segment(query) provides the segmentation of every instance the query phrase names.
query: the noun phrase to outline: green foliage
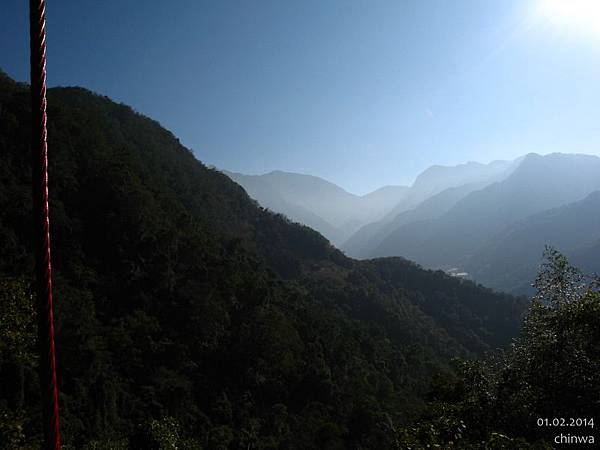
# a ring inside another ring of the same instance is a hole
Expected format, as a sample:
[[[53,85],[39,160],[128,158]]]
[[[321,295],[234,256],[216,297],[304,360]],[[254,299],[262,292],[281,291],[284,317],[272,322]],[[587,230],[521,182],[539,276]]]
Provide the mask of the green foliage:
[[[551,247],[547,246],[544,252],[543,259],[543,264],[534,284],[536,291],[535,300],[545,305],[550,305],[554,307],[559,307],[564,304],[579,300],[587,288],[585,282],[584,277],[580,270],[570,265],[566,257],[557,250]]]
[[[0,449],[22,449],[37,448],[38,441],[28,433],[32,420],[32,412],[26,403],[26,397],[30,390],[32,382],[36,382],[34,370],[37,366],[37,360],[35,344],[35,315],[32,303],[32,298],[24,281],[5,278],[0,280],[0,373],[2,381],[0,385]],[[33,391],[32,395],[37,396],[37,392]]]
[[[432,375],[449,372],[448,360],[455,355],[469,356],[507,343],[517,327],[524,303],[435,272],[427,272],[400,259],[359,262],[347,258],[315,231],[259,208],[230,178],[201,164],[172,134],[129,108],[79,88],[49,90],[50,197],[62,435],[69,448],[182,448],[233,449],[390,448],[396,438],[388,423],[404,424],[421,409]],[[30,204],[29,99],[27,89],[0,76],[0,276],[17,280],[33,272]],[[23,434],[27,439],[39,437],[39,395],[33,369],[25,368],[21,384],[5,349],[1,352],[1,400],[12,417],[24,417]],[[19,307],[5,328],[24,353],[33,334],[20,335],[20,324],[30,314]],[[22,384],[21,408],[11,394]]]
[[[180,439],[180,425],[173,417],[166,417],[159,420],[152,420],[150,423],[150,432],[152,437],[156,442],[160,450],[177,450]]]
[[[129,443],[127,439],[121,439],[117,438],[115,439],[107,438],[105,439],[96,439],[92,440],[86,444],[83,448],[83,450],[129,450]],[[68,450],[68,446],[67,448],[64,450]]]
[[[16,364],[32,367],[36,364],[35,341],[35,311],[32,298],[25,283],[19,280],[5,279],[0,279],[0,304],[2,308],[0,314],[0,358],[7,357]],[[0,359],[0,364],[7,362]]]
[[[508,351],[491,355],[484,360],[461,363],[459,378],[447,379],[434,386],[432,401],[417,427],[403,433],[420,442],[428,441],[421,435],[423,429],[429,430],[426,438],[438,444],[448,438],[436,439],[459,421],[465,425],[458,444],[468,448],[516,448],[518,440],[520,448],[552,448],[553,437],[560,432],[594,436],[594,429],[584,427],[556,428],[538,425],[538,419],[577,418],[598,419],[600,399],[600,294],[597,290],[597,281],[586,279],[556,250],[548,248],[544,254],[545,260],[536,283],[539,292],[533,300],[519,336]]]
[[[124,448],[156,450],[201,450],[202,446],[195,439],[183,437],[181,424],[176,418],[167,416],[159,419],[152,419],[143,426],[139,427],[128,442],[123,442]],[[220,442],[227,442],[227,438]]]

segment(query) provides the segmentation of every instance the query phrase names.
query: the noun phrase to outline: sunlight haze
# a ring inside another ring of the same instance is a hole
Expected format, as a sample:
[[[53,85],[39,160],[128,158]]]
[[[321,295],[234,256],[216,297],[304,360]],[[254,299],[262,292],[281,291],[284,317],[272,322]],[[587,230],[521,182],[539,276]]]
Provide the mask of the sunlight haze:
[[[65,1],[48,3],[48,78],[51,85],[81,85],[125,103],[157,119],[177,136],[204,162],[227,170],[251,174],[282,170],[320,176],[360,195],[384,185],[410,184],[419,173],[431,165],[510,159],[533,151],[542,154],[557,152],[599,154],[600,130],[596,117],[600,96],[597,80],[600,75],[600,46],[597,39],[599,3],[592,0],[465,1],[306,1],[298,2],[180,1],[175,9],[170,2],[148,2],[142,10],[135,1]],[[27,14],[25,1],[5,0],[0,17],[0,49],[3,70],[20,81],[28,80]]]

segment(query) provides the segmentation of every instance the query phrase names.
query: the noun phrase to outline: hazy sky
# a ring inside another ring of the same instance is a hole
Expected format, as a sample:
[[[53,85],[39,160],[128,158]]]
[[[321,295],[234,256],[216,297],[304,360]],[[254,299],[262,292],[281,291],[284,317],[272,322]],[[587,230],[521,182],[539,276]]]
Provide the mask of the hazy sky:
[[[250,0],[147,0],[48,0],[48,77],[50,85],[81,85],[125,103],[156,119],[172,131],[206,164],[246,173],[261,173],[275,169],[309,173],[327,178],[353,192],[362,193],[382,185],[408,183],[428,165],[511,158],[530,151],[600,153],[600,32],[593,33],[600,18],[600,2],[593,0],[413,0]],[[26,0],[3,0],[0,9],[0,67],[17,80],[28,81],[28,16]]]

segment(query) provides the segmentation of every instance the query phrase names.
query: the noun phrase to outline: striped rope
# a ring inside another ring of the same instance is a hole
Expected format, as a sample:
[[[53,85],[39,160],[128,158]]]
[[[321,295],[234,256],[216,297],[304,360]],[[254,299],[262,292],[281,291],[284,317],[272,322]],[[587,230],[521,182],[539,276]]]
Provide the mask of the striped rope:
[[[40,361],[40,379],[42,391],[45,448],[49,450],[60,450],[59,413],[54,330],[49,220],[48,195],[48,175],[46,95],[46,37],[45,0],[30,0],[30,58],[31,80],[32,130],[32,167],[34,236],[36,264],[36,283]]]

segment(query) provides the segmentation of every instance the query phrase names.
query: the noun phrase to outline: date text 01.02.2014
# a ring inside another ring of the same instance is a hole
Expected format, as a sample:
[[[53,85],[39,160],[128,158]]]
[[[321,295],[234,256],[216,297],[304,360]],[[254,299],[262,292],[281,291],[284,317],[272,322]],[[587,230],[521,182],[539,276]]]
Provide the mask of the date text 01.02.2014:
[[[537,418],[537,425],[540,427],[581,427],[594,428],[594,418],[570,418],[557,417],[553,418]]]

